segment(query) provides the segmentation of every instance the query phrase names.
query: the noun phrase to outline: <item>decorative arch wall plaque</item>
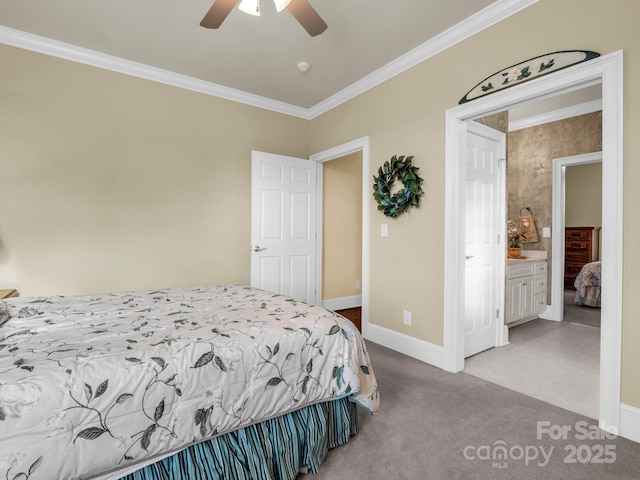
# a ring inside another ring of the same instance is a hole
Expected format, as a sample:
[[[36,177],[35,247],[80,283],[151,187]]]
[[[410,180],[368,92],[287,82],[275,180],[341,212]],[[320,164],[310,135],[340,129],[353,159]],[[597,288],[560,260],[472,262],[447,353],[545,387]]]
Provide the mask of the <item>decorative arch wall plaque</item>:
[[[470,90],[459,102],[459,105],[481,97],[538,77],[600,56],[598,52],[577,50],[575,51],[560,51],[539,56],[506,68],[501,70],[485,79]]]

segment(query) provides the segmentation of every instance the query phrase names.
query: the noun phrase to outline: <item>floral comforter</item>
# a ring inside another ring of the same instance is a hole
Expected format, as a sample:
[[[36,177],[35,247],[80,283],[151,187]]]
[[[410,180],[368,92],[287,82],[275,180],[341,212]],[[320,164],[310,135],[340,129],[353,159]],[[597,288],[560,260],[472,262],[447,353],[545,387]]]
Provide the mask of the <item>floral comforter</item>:
[[[351,322],[330,311],[272,293],[241,286],[206,287],[84,296],[16,298],[4,300],[10,319],[0,327],[0,478],[9,480],[85,479],[116,471],[130,470],[199,441],[295,410],[307,404],[348,396],[374,414],[378,408],[378,389],[363,340]]]
[[[574,304],[583,305],[594,307],[601,307],[601,261],[586,263],[577,276],[574,285],[576,292],[574,298]]]

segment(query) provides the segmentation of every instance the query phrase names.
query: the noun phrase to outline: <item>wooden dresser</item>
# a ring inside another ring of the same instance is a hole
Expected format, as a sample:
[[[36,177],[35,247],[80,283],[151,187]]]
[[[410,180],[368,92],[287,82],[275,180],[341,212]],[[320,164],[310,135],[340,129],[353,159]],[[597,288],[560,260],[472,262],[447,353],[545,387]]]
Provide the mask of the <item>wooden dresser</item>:
[[[17,290],[13,289],[0,289],[0,299],[13,297],[18,295],[18,294]]]
[[[584,264],[599,260],[599,233],[600,227],[565,227],[565,256],[564,285],[565,289],[575,290],[574,283],[576,277]]]

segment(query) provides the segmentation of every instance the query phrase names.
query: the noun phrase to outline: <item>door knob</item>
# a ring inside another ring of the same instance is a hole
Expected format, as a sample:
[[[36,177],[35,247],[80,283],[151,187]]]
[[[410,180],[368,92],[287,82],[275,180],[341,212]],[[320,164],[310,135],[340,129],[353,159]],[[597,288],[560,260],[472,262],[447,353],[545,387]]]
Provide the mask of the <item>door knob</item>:
[[[254,252],[259,252],[267,249],[266,247],[264,248],[258,247],[260,246],[257,246],[253,247],[253,249]]]
[[[472,255],[466,255],[465,258],[467,260],[474,258],[476,258]]]

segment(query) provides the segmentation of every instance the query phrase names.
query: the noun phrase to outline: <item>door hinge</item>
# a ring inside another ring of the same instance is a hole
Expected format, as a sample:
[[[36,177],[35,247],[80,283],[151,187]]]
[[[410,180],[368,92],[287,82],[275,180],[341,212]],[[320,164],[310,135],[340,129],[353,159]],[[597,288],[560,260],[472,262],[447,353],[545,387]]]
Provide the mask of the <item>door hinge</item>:
[[[499,318],[500,314],[500,310],[498,309],[496,309],[496,318]]]

